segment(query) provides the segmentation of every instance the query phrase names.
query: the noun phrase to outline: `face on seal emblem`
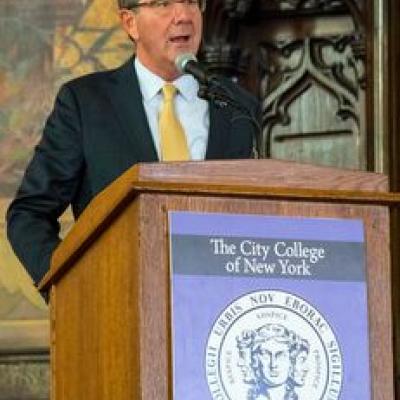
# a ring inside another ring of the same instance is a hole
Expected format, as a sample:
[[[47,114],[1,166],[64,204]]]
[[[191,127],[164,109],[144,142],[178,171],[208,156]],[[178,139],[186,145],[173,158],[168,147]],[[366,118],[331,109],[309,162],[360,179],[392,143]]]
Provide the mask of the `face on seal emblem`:
[[[264,290],[247,294],[235,300],[217,318],[209,334],[205,358],[207,382],[213,400],[334,400],[339,399],[342,383],[343,372],[341,352],[335,336],[330,326],[318,310],[301,298],[290,293],[277,290]]]

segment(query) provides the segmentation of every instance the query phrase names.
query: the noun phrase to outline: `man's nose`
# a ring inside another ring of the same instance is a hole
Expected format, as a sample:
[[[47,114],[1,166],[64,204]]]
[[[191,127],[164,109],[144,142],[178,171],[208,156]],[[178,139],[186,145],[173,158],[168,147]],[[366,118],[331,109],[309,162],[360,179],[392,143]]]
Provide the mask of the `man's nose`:
[[[193,13],[191,10],[191,8],[187,3],[183,2],[175,2],[173,6],[174,6],[174,11],[173,9],[174,15],[174,22],[176,23],[184,21],[190,20],[191,16]]]

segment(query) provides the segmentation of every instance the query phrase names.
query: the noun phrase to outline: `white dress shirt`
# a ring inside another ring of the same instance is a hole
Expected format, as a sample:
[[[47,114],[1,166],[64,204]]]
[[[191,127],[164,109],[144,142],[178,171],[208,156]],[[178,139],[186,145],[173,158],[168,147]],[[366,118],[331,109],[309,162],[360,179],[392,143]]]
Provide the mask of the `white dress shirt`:
[[[190,155],[192,160],[202,160],[205,158],[208,139],[209,127],[209,111],[208,102],[198,97],[197,94],[199,86],[197,81],[190,75],[185,74],[177,78],[173,83],[178,90],[175,99],[175,110],[185,132]],[[135,67],[142,95],[143,103],[156,149],[160,159],[160,142],[158,124],[158,118],[163,100],[161,90],[166,82],[160,77],[153,73],[143,65],[137,57],[135,57]]]

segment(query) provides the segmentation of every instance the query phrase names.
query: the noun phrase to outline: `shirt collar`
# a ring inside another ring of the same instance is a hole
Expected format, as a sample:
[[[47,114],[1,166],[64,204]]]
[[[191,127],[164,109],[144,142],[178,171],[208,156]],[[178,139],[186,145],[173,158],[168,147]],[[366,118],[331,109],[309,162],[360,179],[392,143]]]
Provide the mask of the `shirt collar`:
[[[188,101],[194,101],[197,96],[198,91],[199,89],[199,85],[197,81],[196,81],[194,77],[188,74],[184,74],[179,77],[173,82],[179,91],[180,94]]]
[[[135,58],[134,64],[138,78],[139,84],[143,97],[146,102],[152,100],[160,91],[166,82],[160,77],[152,72],[141,63],[137,56]],[[188,101],[192,101],[196,98],[199,87],[198,83],[191,75],[185,74],[180,76],[172,82],[177,88],[180,94]]]

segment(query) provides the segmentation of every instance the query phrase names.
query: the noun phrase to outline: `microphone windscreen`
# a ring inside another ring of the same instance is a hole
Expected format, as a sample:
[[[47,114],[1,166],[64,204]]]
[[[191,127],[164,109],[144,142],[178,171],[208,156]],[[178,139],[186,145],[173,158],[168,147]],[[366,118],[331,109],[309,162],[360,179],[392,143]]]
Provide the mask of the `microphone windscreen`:
[[[179,54],[175,59],[175,65],[180,73],[185,73],[185,67],[188,62],[191,61],[197,62],[197,60],[196,56],[191,53],[182,53],[184,54]]]

